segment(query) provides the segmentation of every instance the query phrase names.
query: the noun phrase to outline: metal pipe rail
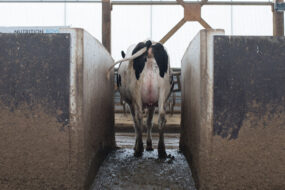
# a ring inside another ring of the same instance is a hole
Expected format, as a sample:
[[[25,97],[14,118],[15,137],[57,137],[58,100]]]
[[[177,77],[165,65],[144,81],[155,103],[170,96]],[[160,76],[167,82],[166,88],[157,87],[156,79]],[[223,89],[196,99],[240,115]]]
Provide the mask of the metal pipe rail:
[[[0,0],[0,3],[102,3],[102,1],[100,0]]]
[[[233,2],[212,1],[206,1],[208,2],[200,1],[201,2],[193,1],[186,1],[185,3],[193,4],[212,5],[231,5],[250,6],[271,6],[275,4],[272,2],[265,2],[267,1],[261,2],[256,2],[252,1],[248,2],[239,1]],[[180,5],[175,1],[112,1],[111,4],[114,5]]]
[[[238,1],[234,2],[210,1],[199,1],[201,2],[193,1],[188,1],[184,3],[186,3],[207,5],[229,5],[250,6],[272,6],[275,4],[272,2],[266,1],[260,2],[256,2],[252,1],[248,2]],[[0,0],[0,3],[102,3],[102,1],[100,0]],[[180,5],[175,1],[111,1],[111,5]]]

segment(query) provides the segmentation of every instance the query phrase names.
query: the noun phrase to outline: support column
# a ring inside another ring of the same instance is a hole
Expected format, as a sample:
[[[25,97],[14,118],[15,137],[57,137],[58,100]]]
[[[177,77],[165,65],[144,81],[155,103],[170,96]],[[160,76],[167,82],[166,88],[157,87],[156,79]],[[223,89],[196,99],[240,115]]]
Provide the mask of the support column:
[[[111,8],[110,0],[102,0],[102,43],[106,49],[107,49],[110,54],[111,52],[111,12],[112,6]]]
[[[273,9],[273,35],[276,36],[284,36],[284,12],[278,12]],[[284,2],[284,0],[276,0],[276,3],[280,3]]]

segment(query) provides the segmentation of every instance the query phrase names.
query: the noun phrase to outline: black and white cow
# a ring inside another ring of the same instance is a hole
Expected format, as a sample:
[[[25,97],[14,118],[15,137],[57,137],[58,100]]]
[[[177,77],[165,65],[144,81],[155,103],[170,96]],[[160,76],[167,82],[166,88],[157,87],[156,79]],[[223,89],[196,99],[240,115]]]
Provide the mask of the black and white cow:
[[[122,98],[129,106],[134,122],[136,137],[136,141],[134,149],[135,150],[134,155],[138,157],[141,156],[144,150],[142,138],[143,126],[143,109],[148,108],[147,125],[147,132],[146,151],[153,151],[152,144],[151,133],[153,116],[156,106],[158,106],[159,117],[158,118],[159,139],[158,146],[158,154],[160,158],[165,158],[166,156],[163,131],[166,123],[166,102],[171,92],[172,84],[172,79],[170,71],[170,67],[168,54],[163,45],[160,43],[149,41],[141,42],[136,45],[133,45],[129,47],[126,53],[122,52],[122,56],[127,58],[123,59],[118,69],[117,84]]]

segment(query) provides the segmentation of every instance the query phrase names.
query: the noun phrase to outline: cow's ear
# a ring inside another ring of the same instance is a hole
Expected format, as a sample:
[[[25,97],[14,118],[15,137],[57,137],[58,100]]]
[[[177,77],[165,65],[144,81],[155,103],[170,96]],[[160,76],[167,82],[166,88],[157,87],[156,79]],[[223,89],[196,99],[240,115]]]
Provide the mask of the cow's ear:
[[[158,43],[152,46],[152,51],[155,59],[159,68],[160,74],[160,75],[163,79],[165,73],[167,72],[168,68],[168,55],[162,44]]]
[[[126,55],[124,51],[121,51],[122,58],[125,58],[125,54]]]

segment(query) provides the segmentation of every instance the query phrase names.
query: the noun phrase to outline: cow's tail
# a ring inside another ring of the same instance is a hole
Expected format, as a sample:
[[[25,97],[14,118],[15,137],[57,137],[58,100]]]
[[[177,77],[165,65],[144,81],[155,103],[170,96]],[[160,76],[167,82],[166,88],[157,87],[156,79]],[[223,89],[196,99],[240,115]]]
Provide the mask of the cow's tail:
[[[111,65],[107,71],[107,78],[109,81],[110,77],[110,73],[114,66],[122,62],[132,60],[140,56],[147,51],[147,47],[145,47],[143,48],[131,56],[127,58],[125,58],[115,62],[112,66]]]

